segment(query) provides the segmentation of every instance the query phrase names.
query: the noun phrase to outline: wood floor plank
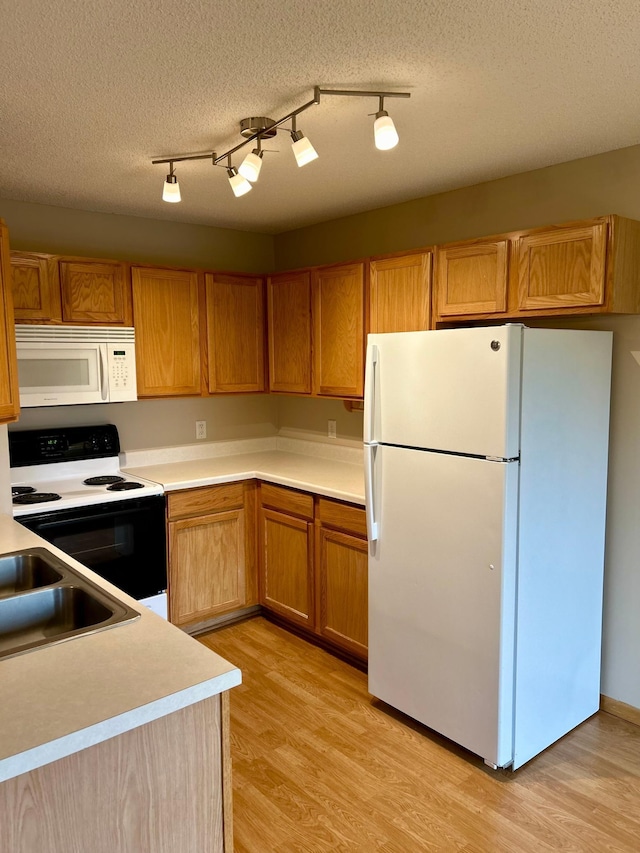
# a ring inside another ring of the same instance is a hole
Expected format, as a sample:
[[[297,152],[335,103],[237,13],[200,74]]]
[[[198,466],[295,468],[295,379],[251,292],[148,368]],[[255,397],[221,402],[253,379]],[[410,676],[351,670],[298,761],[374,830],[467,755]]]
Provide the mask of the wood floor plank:
[[[634,853],[640,850],[640,728],[601,711],[515,773],[487,769],[480,759],[368,695],[366,674],[259,617],[221,629],[199,639],[243,670],[243,685],[231,691],[235,853],[454,853],[539,853],[552,850],[574,853]]]

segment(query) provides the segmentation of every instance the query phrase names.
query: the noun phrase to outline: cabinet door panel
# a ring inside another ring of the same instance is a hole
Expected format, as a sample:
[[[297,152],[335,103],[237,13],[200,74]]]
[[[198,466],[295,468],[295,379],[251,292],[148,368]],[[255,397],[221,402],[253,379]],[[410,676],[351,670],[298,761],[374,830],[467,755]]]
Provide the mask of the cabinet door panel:
[[[62,317],[65,322],[84,324],[125,324],[127,296],[126,291],[126,269],[124,264],[88,261],[84,262],[61,260],[59,264],[62,307]]]
[[[61,311],[59,289],[55,259],[49,255],[45,255],[11,252],[12,286],[15,320],[53,321],[61,319]]]
[[[260,603],[299,625],[313,628],[313,622],[312,549],[310,545],[313,527],[311,523],[266,509],[261,509],[261,584]]]
[[[311,393],[311,285],[309,272],[302,272],[269,277],[267,285],[269,348],[269,378],[271,391],[306,394]]]
[[[604,303],[606,243],[607,235],[606,222],[595,225],[572,228],[562,228],[546,233],[521,237],[517,242],[519,280],[518,297],[520,310],[554,308],[588,305],[600,305]]]
[[[132,268],[134,320],[136,335],[137,384],[139,397],[199,395],[201,391],[198,280],[196,272],[172,270]]]
[[[347,397],[362,397],[364,380],[364,264],[351,264],[317,270],[314,274],[314,375],[313,379],[314,393],[324,396]]]
[[[322,635],[362,658],[366,659],[368,642],[368,544],[364,540],[319,526],[319,630]]]
[[[370,332],[378,333],[428,330],[430,326],[431,280],[431,252],[374,260],[370,264]]]
[[[262,278],[256,278],[206,273],[207,327],[209,363],[209,389],[211,393],[252,392],[265,391],[264,358],[264,283]]]
[[[204,620],[222,612],[242,607],[245,601],[244,510],[237,510],[169,523],[169,591],[171,620],[174,624],[181,625]]]
[[[506,240],[440,248],[436,250],[436,284],[438,315],[443,316],[500,312],[506,310],[508,244]]]
[[[10,284],[11,274],[8,231],[0,219],[0,329],[2,333],[0,337],[0,424],[16,420],[19,413],[19,396],[15,341],[13,306]]]

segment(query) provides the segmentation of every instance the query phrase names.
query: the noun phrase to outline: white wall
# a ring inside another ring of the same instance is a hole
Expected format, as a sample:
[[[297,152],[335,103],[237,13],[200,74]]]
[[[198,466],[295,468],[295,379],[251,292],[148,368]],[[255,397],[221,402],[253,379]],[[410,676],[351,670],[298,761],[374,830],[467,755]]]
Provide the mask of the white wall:
[[[12,510],[10,489],[9,460],[7,438],[7,425],[0,425],[0,513],[11,514]]]

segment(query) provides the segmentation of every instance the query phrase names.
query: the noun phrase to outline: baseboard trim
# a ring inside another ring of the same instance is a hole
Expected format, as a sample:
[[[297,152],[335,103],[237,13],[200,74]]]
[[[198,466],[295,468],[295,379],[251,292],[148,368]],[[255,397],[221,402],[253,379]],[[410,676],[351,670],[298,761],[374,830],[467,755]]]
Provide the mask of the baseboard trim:
[[[260,614],[262,608],[258,604],[248,607],[233,611],[192,625],[180,626],[182,630],[194,637],[204,633],[207,633],[221,627],[226,627],[235,622],[242,621],[253,616]]]
[[[640,726],[640,708],[624,703],[601,694],[600,699],[600,710],[601,710],[639,726]]]

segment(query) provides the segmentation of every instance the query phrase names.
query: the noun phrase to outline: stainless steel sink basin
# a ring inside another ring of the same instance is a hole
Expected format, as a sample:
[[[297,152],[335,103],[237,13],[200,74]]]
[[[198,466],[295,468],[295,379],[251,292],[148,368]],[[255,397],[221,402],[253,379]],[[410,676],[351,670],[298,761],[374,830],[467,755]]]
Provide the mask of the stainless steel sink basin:
[[[139,613],[123,603],[45,548],[36,548],[0,557],[0,659],[81,636],[128,622],[139,617]]]
[[[43,555],[44,549],[34,549],[33,551],[27,552],[14,553],[0,558],[0,599],[17,593],[51,585],[62,580],[62,574]]]

